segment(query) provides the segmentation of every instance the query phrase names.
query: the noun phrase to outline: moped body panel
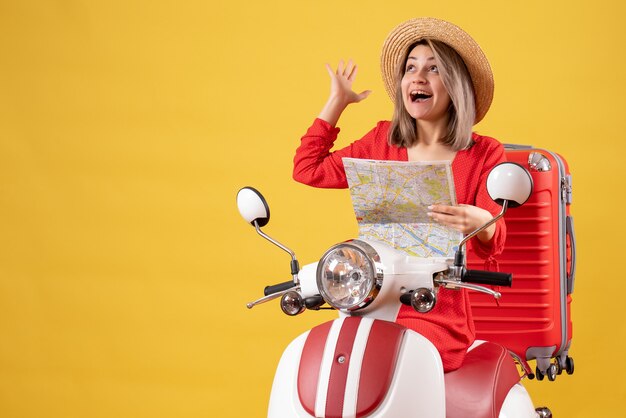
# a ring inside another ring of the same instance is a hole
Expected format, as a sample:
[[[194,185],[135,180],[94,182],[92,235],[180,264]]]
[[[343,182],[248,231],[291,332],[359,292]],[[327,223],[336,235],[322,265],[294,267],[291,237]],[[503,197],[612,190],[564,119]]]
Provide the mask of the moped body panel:
[[[286,349],[280,361],[272,389],[268,417],[388,417],[392,416],[445,418],[445,391],[441,360],[436,348],[423,336],[390,322],[367,318],[349,317],[335,320],[320,326],[326,328],[321,331],[315,329],[299,336]],[[311,346],[319,359],[317,367],[311,357]],[[302,367],[307,367],[306,376],[301,376]],[[388,345],[393,345],[392,352],[384,350]],[[309,385],[303,384],[309,378]]]

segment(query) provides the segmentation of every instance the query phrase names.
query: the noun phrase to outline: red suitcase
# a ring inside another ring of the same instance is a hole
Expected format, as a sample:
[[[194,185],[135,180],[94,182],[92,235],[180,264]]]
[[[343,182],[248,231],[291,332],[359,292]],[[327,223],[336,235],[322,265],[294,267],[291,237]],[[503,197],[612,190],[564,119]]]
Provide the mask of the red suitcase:
[[[533,374],[525,361],[536,359],[535,376],[541,381],[545,375],[552,380],[565,369],[569,375],[575,370],[573,360],[568,354],[572,337],[572,325],[570,309],[574,284],[575,264],[575,239],[572,218],[570,214],[571,196],[571,177],[567,163],[559,155],[549,151],[525,146],[506,146],[507,160],[520,164],[529,170],[533,179],[533,191],[529,200],[521,207],[509,209],[506,214],[507,238],[504,251],[497,259],[500,271],[513,273],[513,284],[511,288],[500,288],[503,297],[496,303],[490,296],[475,292],[469,292],[478,339],[498,342],[520,357],[531,379]],[[470,249],[468,253],[468,268],[480,270],[483,266],[483,261],[474,255]]]

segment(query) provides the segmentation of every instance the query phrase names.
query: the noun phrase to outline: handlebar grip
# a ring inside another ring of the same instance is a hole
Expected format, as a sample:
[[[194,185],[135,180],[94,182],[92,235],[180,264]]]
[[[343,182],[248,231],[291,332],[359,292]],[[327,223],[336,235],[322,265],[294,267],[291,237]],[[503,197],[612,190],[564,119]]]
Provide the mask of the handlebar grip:
[[[461,280],[463,282],[473,283],[487,285],[502,286],[511,287],[512,283],[512,273],[504,273],[487,271],[477,270],[466,270]]]
[[[267,296],[271,294],[277,293],[282,291],[287,290],[295,286],[295,284],[293,280],[292,280],[285,282],[274,285],[266,286],[264,289],[264,295]]]

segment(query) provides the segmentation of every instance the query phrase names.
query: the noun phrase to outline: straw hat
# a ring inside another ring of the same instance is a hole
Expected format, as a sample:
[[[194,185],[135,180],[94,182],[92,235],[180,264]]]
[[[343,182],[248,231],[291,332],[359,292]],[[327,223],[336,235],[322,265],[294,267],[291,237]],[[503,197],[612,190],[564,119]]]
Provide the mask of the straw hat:
[[[409,47],[419,40],[427,38],[440,41],[450,46],[461,56],[469,71],[474,89],[476,105],[476,123],[483,119],[489,108],[493,98],[494,84],[493,75],[488,60],[479,46],[468,34],[456,25],[439,19],[427,17],[412,19],[401,24],[391,31],[384,43],[381,55],[381,71],[386,90],[392,100],[395,101],[396,88],[395,71],[400,62],[405,59]]]

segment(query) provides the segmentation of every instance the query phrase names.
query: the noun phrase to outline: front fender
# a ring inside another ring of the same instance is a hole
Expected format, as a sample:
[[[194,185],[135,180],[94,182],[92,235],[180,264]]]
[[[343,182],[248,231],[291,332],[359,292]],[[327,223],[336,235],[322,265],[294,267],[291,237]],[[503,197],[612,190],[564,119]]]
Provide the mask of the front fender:
[[[433,344],[422,336],[395,323],[367,318],[349,317],[335,320],[321,325],[295,339],[286,349],[279,363],[272,388],[268,417],[305,417],[334,415],[338,412],[345,417],[363,416],[372,411],[371,417],[385,417],[392,416],[415,417],[424,416],[424,411],[428,411],[428,417],[445,418],[445,390],[442,364],[439,354]],[[397,336],[397,344],[390,343]]]

